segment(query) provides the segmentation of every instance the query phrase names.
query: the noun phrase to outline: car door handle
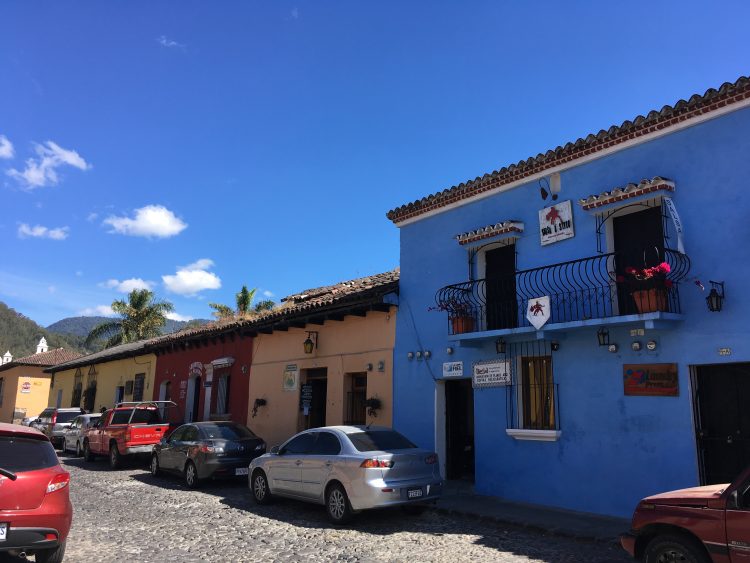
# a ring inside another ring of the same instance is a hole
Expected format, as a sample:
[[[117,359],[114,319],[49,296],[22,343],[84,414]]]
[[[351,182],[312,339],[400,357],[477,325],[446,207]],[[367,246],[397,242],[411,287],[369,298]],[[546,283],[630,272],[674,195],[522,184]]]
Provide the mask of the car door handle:
[[[302,460],[297,460],[296,459],[295,464],[298,466],[302,464],[303,463]]]
[[[333,463],[330,461],[326,461],[325,464],[326,467],[331,467]]]

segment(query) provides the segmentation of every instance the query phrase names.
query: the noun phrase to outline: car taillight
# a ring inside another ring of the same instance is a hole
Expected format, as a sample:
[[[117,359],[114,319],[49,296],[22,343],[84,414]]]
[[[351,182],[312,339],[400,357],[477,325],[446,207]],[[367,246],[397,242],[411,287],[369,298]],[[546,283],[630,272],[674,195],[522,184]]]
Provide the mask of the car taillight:
[[[69,484],[70,478],[69,473],[62,473],[64,474],[59,474],[52,478],[52,479],[48,485],[46,491],[48,494],[56,491],[61,489],[65,487]]]
[[[394,461],[390,460],[367,459],[361,463],[360,467],[365,468],[392,468],[394,465]]]
[[[198,449],[202,453],[212,453],[223,454],[224,452],[224,447],[214,446],[205,444],[201,444]]]
[[[438,461],[438,456],[435,454],[430,454],[432,455],[428,455],[425,459],[425,463],[430,465],[432,464],[436,464]]]
[[[57,417],[57,413],[53,413],[51,419],[51,424],[54,425],[56,424]]]

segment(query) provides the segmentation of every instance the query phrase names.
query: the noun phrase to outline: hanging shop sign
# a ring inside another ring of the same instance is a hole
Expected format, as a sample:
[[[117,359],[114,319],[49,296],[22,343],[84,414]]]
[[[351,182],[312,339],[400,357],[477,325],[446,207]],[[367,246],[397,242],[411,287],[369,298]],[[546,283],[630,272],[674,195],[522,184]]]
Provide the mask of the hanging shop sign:
[[[539,224],[541,241],[541,245],[546,245],[550,244],[574,237],[573,217],[571,201],[569,200],[543,209],[539,211]]]
[[[286,365],[283,374],[283,391],[296,391],[298,387],[299,373],[299,367],[295,364]]]
[[[511,370],[509,361],[493,360],[492,361],[478,362],[473,365],[473,371],[472,384],[473,388],[485,388],[511,385]]]
[[[463,377],[463,361],[457,361],[455,362],[447,362],[443,363],[443,377]]]
[[[300,392],[300,408],[305,416],[309,415],[310,410],[312,406],[313,396],[313,386],[310,384],[302,384]]]
[[[629,396],[679,396],[679,388],[677,364],[673,363],[662,363],[658,364],[623,364],[624,395]]]
[[[542,296],[528,300],[526,317],[534,328],[538,330],[550,319],[550,296]]]

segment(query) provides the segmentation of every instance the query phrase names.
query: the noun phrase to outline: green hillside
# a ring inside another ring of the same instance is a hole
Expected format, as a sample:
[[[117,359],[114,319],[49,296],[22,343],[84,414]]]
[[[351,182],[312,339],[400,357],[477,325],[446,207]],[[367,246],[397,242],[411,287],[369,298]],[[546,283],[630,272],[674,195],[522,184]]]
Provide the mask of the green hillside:
[[[47,327],[47,331],[65,335],[73,335],[85,339],[92,329],[101,323],[111,321],[111,318],[100,316],[81,316],[65,318],[52,324]],[[180,330],[190,323],[191,326],[204,324],[209,321],[204,320],[180,321],[167,320],[162,332],[166,334]]]
[[[84,353],[85,351],[80,344],[71,342],[63,336],[49,331],[40,326],[32,320],[19,313],[0,301],[0,356],[9,350],[15,359],[36,353],[36,347],[41,337],[45,337],[50,348],[62,347],[75,350]]]

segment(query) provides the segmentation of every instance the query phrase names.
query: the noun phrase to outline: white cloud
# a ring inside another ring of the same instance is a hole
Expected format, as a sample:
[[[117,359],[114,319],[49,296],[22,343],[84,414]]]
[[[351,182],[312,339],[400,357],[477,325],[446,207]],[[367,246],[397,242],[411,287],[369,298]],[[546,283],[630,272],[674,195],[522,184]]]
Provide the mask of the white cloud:
[[[116,289],[116,291],[123,293],[129,293],[136,289],[145,289],[149,290],[153,288],[154,283],[140,278],[131,278],[126,280],[120,281],[116,279],[110,279],[100,285],[103,287]]]
[[[292,9],[291,14],[292,18],[296,20],[297,19],[299,18],[299,9],[296,7]]]
[[[84,276],[83,275],[83,271],[79,270],[78,270],[75,272],[75,276],[80,277]]]
[[[110,305],[98,305],[98,306],[82,309],[84,310],[79,311],[79,315],[84,316],[116,316]]]
[[[219,289],[221,286],[221,279],[215,274],[208,271],[214,264],[212,260],[208,259],[200,259],[195,262],[186,266],[178,268],[176,275],[166,275],[162,276],[163,283],[167,290],[173,293],[188,296],[194,296],[199,292],[208,289]]]
[[[68,227],[49,228],[41,225],[36,225],[32,227],[25,223],[21,223],[19,226],[17,231],[18,237],[22,239],[31,237],[32,238],[46,238],[54,240],[63,240],[68,237],[69,229]]]
[[[158,43],[164,47],[169,48],[185,49],[186,45],[173,40],[167,38],[165,35],[162,35],[156,39]]]
[[[275,296],[276,295],[272,292],[268,290],[265,290],[261,293],[267,298],[271,298]]]
[[[103,223],[112,227],[109,232],[132,236],[167,238],[177,235],[188,226],[171,211],[162,205],[148,205],[135,210],[134,218],[111,216],[105,219]]]
[[[13,145],[7,137],[3,135],[0,135],[0,159],[11,159],[14,157],[15,153]]]
[[[95,221],[98,217],[99,216],[98,213],[92,212],[88,214],[86,220],[90,222],[91,222]]]
[[[35,151],[38,157],[26,159],[26,166],[24,170],[10,169],[5,173],[14,178],[27,189],[32,189],[57,184],[59,180],[57,169],[63,166],[70,166],[82,170],[87,170],[92,167],[76,151],[64,149],[52,141],[48,141],[44,144],[35,144]]]
[[[193,317],[185,315],[181,315],[175,312],[170,312],[172,313],[166,313],[166,318],[170,320],[177,321],[187,322],[188,321],[193,320]]]

